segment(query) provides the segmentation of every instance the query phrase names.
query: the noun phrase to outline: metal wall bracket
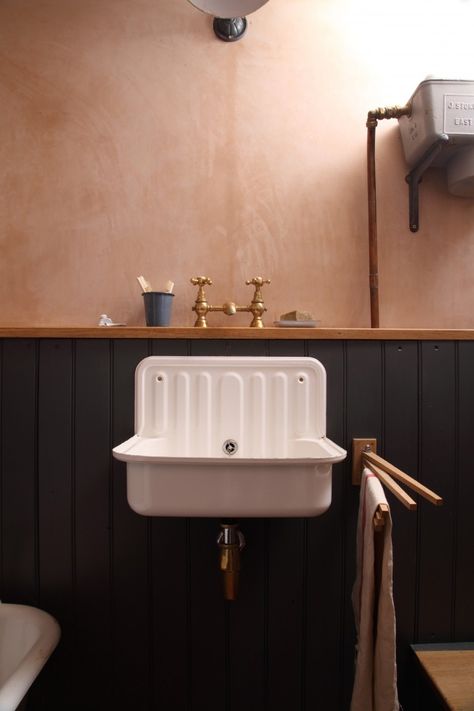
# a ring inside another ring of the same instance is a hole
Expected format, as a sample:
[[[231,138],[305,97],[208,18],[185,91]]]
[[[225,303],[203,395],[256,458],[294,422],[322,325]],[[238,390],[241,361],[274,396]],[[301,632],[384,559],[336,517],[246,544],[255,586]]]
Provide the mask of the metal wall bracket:
[[[441,151],[444,146],[449,142],[449,138],[446,134],[442,134],[429,148],[420,159],[411,172],[405,178],[409,186],[409,227],[412,232],[417,232],[419,228],[419,189],[418,187],[424,173]]]
[[[362,454],[369,447],[372,452],[376,453],[377,449],[377,442],[376,438],[354,438],[352,441],[352,484],[360,487],[363,466],[362,459]]]

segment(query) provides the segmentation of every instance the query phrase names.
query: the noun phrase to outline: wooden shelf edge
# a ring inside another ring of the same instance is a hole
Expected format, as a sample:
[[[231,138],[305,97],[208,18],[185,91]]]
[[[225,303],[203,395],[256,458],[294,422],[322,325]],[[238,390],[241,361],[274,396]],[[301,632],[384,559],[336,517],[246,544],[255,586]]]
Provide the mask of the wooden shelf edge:
[[[191,327],[86,327],[82,326],[68,327],[51,327],[47,326],[35,327],[22,326],[18,327],[0,326],[0,338],[61,338],[152,339],[234,339],[307,340],[422,340],[444,341],[474,340],[474,329],[406,329],[384,328],[375,329],[365,328],[280,328],[272,327],[260,329],[240,327],[217,327],[202,329]]]

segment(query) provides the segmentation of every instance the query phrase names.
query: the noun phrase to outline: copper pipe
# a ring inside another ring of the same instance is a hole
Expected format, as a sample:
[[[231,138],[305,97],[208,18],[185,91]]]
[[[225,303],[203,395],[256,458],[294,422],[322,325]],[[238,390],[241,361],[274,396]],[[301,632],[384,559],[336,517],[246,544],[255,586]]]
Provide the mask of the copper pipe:
[[[369,121],[367,121],[367,172],[368,194],[368,218],[369,240],[369,278],[370,300],[371,328],[379,328],[379,305],[378,282],[378,253],[377,230],[376,180],[375,175],[375,134],[377,122],[375,120],[375,125],[369,125]]]
[[[369,243],[369,279],[371,322],[371,328],[378,328],[380,323],[379,314],[379,298],[378,255],[377,226],[376,183],[375,160],[375,136],[378,119],[384,119],[399,118],[404,115],[409,115],[411,107],[407,105],[403,107],[395,106],[375,109],[368,112],[367,121],[367,173],[368,195],[368,221]]]

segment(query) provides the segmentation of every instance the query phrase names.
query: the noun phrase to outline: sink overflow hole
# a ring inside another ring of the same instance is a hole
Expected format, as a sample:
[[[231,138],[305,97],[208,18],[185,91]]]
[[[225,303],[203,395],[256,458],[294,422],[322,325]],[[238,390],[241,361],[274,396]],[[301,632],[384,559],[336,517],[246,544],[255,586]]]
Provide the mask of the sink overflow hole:
[[[238,445],[236,441],[231,439],[229,439],[224,442],[223,446],[223,450],[226,454],[230,456],[234,455],[237,451],[238,449]]]

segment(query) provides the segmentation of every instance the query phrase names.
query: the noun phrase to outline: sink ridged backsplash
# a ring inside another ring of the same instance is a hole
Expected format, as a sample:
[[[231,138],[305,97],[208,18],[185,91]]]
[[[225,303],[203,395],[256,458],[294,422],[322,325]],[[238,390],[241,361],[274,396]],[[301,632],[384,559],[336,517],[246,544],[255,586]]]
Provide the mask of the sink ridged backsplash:
[[[149,357],[137,367],[136,382],[136,431],[139,436],[163,438],[164,451],[185,456],[225,456],[221,447],[228,440],[235,441],[239,447],[233,458],[250,457],[287,457],[289,444],[299,439],[318,439],[325,436],[325,416],[326,402],[325,371],[319,362],[310,358]]]

